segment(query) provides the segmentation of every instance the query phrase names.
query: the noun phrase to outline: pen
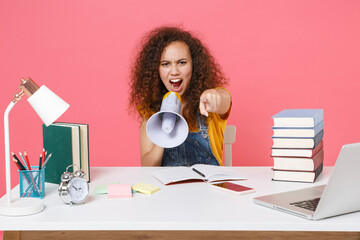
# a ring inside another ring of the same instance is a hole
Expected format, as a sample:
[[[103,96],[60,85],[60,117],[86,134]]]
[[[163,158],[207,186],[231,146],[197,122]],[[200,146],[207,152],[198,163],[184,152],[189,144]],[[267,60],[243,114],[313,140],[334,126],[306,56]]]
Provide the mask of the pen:
[[[26,151],[24,151],[24,155],[26,162],[28,166],[28,169],[31,170],[31,167],[28,156],[27,155]]]
[[[194,168],[191,169],[196,172],[198,174],[203,177],[205,177],[205,175],[196,169]]]

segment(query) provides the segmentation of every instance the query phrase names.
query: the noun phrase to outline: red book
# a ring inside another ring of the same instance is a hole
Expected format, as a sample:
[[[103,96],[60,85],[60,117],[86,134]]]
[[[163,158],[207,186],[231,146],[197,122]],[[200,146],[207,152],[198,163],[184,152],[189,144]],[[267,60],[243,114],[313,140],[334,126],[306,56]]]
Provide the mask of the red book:
[[[285,170],[304,171],[315,171],[320,165],[323,162],[324,158],[324,151],[322,148],[315,156],[307,158],[299,157],[273,157],[274,163],[274,170]]]

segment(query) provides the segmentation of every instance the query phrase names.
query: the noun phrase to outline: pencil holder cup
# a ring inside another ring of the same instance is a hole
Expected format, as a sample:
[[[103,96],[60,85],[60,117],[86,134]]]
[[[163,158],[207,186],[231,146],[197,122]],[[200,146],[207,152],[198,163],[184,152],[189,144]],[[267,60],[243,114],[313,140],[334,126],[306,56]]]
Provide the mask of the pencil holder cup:
[[[19,181],[20,193],[20,197],[27,197],[44,198],[45,194],[45,168],[38,170],[38,168],[34,166],[31,170],[25,170],[19,171]]]

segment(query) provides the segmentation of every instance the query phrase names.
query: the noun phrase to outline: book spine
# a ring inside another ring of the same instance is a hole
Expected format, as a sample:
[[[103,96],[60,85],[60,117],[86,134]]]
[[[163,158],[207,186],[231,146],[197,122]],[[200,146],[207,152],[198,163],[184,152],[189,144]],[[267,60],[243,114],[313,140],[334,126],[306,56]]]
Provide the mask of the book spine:
[[[322,130],[315,136],[314,141],[314,148],[322,141],[324,133],[324,130]]]
[[[321,131],[324,129],[324,122],[322,121],[314,127],[314,132],[315,136]]]
[[[324,151],[322,148],[313,158],[314,166],[314,170],[318,168],[323,162],[324,158]]]
[[[321,122],[322,120],[323,122],[323,109],[320,109],[322,110],[318,112],[314,117],[314,126],[315,126]]]
[[[314,178],[313,182],[315,182],[315,181],[319,176],[322,172],[323,170],[323,163],[321,163],[319,167],[315,170]]]

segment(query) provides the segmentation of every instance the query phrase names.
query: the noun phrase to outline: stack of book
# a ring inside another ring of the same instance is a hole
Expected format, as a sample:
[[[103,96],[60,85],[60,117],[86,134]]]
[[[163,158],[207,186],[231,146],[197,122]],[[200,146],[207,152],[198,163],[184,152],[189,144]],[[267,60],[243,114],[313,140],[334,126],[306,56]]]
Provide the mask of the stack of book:
[[[322,171],[324,157],[323,142],[324,126],[322,109],[287,109],[278,113],[272,117],[274,122],[272,140],[273,138],[272,157],[274,161],[273,174],[273,180],[284,181],[311,182],[315,181]]]

